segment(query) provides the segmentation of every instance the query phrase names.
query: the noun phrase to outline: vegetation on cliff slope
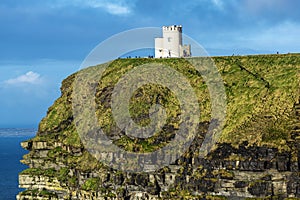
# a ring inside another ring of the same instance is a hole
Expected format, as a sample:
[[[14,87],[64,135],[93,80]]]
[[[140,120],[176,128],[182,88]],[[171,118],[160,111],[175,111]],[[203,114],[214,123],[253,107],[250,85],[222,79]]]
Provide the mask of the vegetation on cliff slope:
[[[265,146],[278,149],[282,151],[292,151],[288,143],[291,139],[290,133],[295,126],[300,126],[295,116],[294,104],[299,101],[300,75],[300,54],[295,54],[282,55],[238,56],[230,57],[217,57],[213,59],[223,79],[227,97],[227,116],[222,134],[218,142],[227,144],[237,147],[247,141],[248,146]],[[118,129],[111,113],[111,95],[115,85],[122,76],[134,68],[147,63],[159,63],[173,68],[185,76],[189,80],[197,95],[201,112],[199,131],[200,135],[197,139],[201,140],[211,118],[211,103],[207,87],[201,76],[186,59],[170,58],[172,59],[119,59],[109,63],[100,82],[89,83],[92,87],[96,87],[96,99],[97,107],[96,112],[99,124],[106,134],[118,145],[128,151],[139,152],[149,152],[161,147],[171,141],[181,122],[178,117],[181,113],[180,106],[175,94],[167,88],[156,84],[147,84],[135,91],[130,100],[130,114],[134,121],[143,126],[150,124],[149,111],[150,106],[158,102],[166,108],[167,123],[161,131],[146,139],[136,139],[126,136],[123,131]],[[107,174],[112,173],[115,180],[124,179],[122,174],[114,171],[96,160],[84,147],[76,130],[72,108],[72,101],[73,83],[77,72],[63,81],[61,89],[62,94],[49,109],[46,116],[40,123],[37,136],[28,141],[32,146],[25,147],[31,152],[24,156],[23,163],[30,165],[30,159],[40,159],[39,149],[47,149],[47,154],[41,166],[36,166],[22,172],[22,175],[41,176],[58,179],[62,185],[66,185],[70,188],[77,188],[87,191],[101,191],[107,196],[116,195],[111,193],[110,188],[101,187],[101,181],[108,179]],[[191,173],[195,180],[201,181],[205,176],[205,184],[212,185],[217,181],[215,177],[221,177],[227,179],[233,179],[232,171],[218,170],[208,172],[201,168]],[[187,191],[179,187],[170,190],[165,194],[171,198],[188,197],[194,196]],[[79,171],[83,173],[94,172],[102,175],[101,180],[97,177],[90,177],[82,184],[75,173]],[[100,67],[95,66],[83,70],[92,74]],[[228,160],[240,160],[238,155],[229,155]],[[183,176],[187,169],[183,167],[177,172]],[[146,186],[155,190],[156,185]],[[51,167],[53,163],[57,164],[56,168]],[[124,190],[120,186],[120,194]],[[29,190],[28,193],[37,193]],[[130,180],[125,178],[125,182]],[[44,141],[47,145],[43,146]]]
[[[235,145],[240,144],[244,141],[248,141],[249,145],[255,144],[281,148],[287,150],[286,141],[290,139],[289,133],[295,124],[293,106],[299,98],[299,81],[300,55],[294,54],[284,55],[242,56],[238,57],[217,57],[213,59],[224,81],[227,98],[227,116],[225,125],[219,143],[225,142]],[[143,64],[154,62],[164,64],[172,67],[187,77],[198,95],[201,114],[201,122],[210,121],[210,100],[206,85],[199,73],[185,59],[119,59],[112,62],[106,70],[101,81],[97,86],[96,101],[98,105],[97,113],[100,125],[109,136],[116,135],[120,137],[114,142],[130,151],[150,151],[164,145],[173,137],[171,131],[179,126],[179,122],[176,116],[180,115],[180,106],[175,96],[167,88],[156,85],[146,85],[136,91],[131,99],[130,110],[133,120],[142,125],[147,125],[149,121],[149,107],[157,101],[166,108],[168,117],[168,128],[146,140],[137,140],[129,138],[118,130],[111,113],[110,102],[111,94],[114,86],[122,76],[132,69]],[[71,103],[72,83],[76,74],[65,79],[62,86],[62,95],[48,111],[47,115],[40,123],[38,136],[34,140],[52,139],[61,141],[65,144],[78,147],[82,145],[72,122],[72,107]],[[98,70],[96,66],[85,70]]]

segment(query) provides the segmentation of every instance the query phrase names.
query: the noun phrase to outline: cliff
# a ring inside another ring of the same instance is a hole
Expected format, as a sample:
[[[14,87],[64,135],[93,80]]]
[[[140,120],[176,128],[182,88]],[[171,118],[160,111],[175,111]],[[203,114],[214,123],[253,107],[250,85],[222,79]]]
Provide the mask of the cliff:
[[[149,139],[137,140],[128,137],[117,128],[112,116],[110,106],[112,93],[115,85],[121,77],[129,71],[140,65],[152,62],[159,63],[170,66],[186,76],[197,93],[201,115],[197,134],[187,152],[170,165],[149,173],[138,173],[118,171],[99,161],[85,148],[77,131],[72,108],[72,101],[74,89],[73,84],[78,73],[73,74],[64,80],[61,87],[61,96],[49,109],[46,116],[40,123],[37,135],[32,139],[22,142],[21,146],[30,152],[23,157],[22,162],[30,167],[19,174],[19,185],[26,190],[17,195],[17,200],[30,199],[244,199],[300,199],[300,87],[300,54],[288,54],[286,55],[273,55],[218,57],[213,58],[224,82],[227,99],[227,115],[221,136],[211,152],[204,158],[198,156],[197,151],[200,147],[211,120],[211,111],[210,100],[207,87],[200,74],[184,59],[118,59],[108,64],[101,81],[87,83],[98,92],[95,93],[97,108],[95,112],[101,127],[114,143],[127,151],[136,152],[150,152],[160,148],[172,140],[179,122],[176,116],[180,115],[178,103],[171,92],[165,88],[158,85],[145,85],[135,93],[135,97],[131,99],[132,106],[130,112],[135,121],[142,125],[147,125],[149,121],[149,105],[157,102],[167,108],[168,124],[161,133],[155,135]],[[83,70],[92,72],[100,66],[96,66]]]

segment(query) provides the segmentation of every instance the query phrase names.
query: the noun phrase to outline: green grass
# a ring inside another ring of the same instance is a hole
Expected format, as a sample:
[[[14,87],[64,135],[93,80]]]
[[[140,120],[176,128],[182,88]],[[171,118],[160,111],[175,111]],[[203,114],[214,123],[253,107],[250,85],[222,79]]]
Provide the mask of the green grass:
[[[244,141],[248,141],[249,145],[269,146],[284,150],[289,150],[287,143],[290,137],[289,133],[295,123],[293,108],[294,103],[299,99],[299,82],[300,54],[290,54],[288,55],[272,55],[225,57],[217,57],[213,58],[224,82],[227,98],[227,115],[225,124],[219,143],[225,142],[237,146]],[[117,127],[112,115],[109,98],[116,83],[129,71],[141,65],[153,62],[171,67],[188,78],[197,95],[201,112],[200,121],[202,122],[211,120],[211,103],[207,87],[199,73],[185,59],[118,59],[109,64],[103,74],[101,82],[97,83],[96,97],[97,107],[96,112],[99,124],[109,137],[117,135],[120,137],[113,142],[126,150],[146,152],[152,151],[165,145],[173,138],[175,132],[167,131],[162,131],[154,134],[154,136],[144,140],[128,138]],[[38,136],[34,140],[46,141],[52,143],[58,140],[67,146],[83,147],[72,120],[72,110],[71,101],[73,89],[72,84],[76,74],[64,80],[62,88],[62,95],[49,109],[47,115],[40,123]],[[181,113],[179,102],[175,95],[166,88],[155,84],[147,84],[135,91],[130,101],[130,114],[134,121],[142,126],[149,124],[150,120],[148,116],[150,106],[157,101],[165,107],[167,115],[167,124],[175,129],[179,127],[181,122],[178,117]],[[92,73],[97,71],[97,66],[83,70],[83,73]],[[166,141],[161,141],[163,137]]]
[[[52,168],[47,169],[45,170],[38,168],[29,168],[25,170],[20,173],[20,174],[25,175],[39,176],[41,175],[49,177],[55,177],[56,175],[56,170]]]
[[[98,190],[100,186],[100,179],[98,178],[91,178],[87,179],[81,187],[83,190],[90,191],[98,191]]]
[[[35,189],[31,189],[33,190],[27,190],[20,193],[21,196],[39,197],[43,197],[43,199],[47,199],[45,198],[52,199],[56,199],[58,198],[57,194],[54,193],[43,189],[41,190]]]
[[[226,142],[237,145],[244,141],[248,141],[250,145],[254,144],[275,147],[285,150],[289,150],[286,142],[289,137],[289,133],[295,122],[295,117],[293,111],[293,105],[299,98],[299,81],[300,55],[267,55],[263,56],[232,57],[215,58],[215,62],[221,71],[226,86],[227,98],[227,120],[220,142]],[[243,66],[247,71],[241,69],[239,66]]]

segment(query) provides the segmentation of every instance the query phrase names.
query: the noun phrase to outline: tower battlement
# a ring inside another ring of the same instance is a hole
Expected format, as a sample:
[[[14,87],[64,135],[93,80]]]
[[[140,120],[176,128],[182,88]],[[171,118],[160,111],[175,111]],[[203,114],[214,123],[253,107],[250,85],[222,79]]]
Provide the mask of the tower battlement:
[[[163,26],[162,29],[164,31],[178,31],[182,33],[182,26],[180,25],[174,25],[170,26]]]

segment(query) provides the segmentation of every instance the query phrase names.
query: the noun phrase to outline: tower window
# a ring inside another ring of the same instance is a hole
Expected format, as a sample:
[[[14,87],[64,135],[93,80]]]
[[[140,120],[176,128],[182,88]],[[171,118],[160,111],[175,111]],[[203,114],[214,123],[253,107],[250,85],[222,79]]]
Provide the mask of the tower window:
[[[171,37],[168,37],[168,42],[171,42]]]

